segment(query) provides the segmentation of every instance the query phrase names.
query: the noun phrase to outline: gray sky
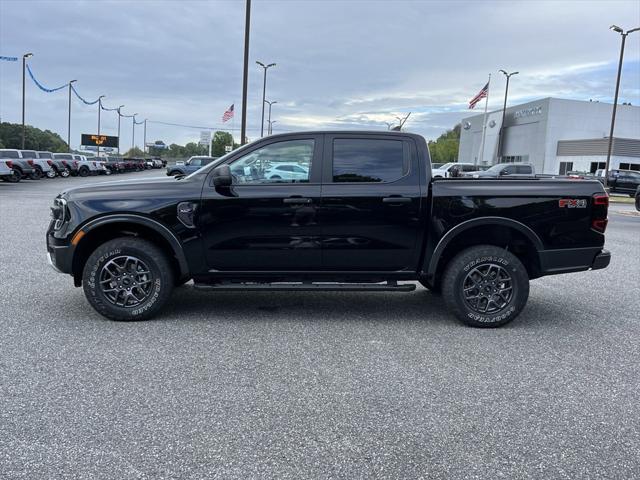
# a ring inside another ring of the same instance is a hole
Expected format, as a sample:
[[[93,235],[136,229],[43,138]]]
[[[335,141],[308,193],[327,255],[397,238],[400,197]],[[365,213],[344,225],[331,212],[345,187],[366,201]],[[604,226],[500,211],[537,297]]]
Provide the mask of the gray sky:
[[[278,63],[268,72],[267,99],[279,101],[273,108],[276,133],[313,128],[386,129],[384,122],[413,111],[406,129],[433,139],[470,113],[466,105],[492,75],[489,109],[501,108],[505,84],[497,69],[520,70],[510,84],[509,104],[550,96],[574,99],[612,101],[621,36],[607,29],[612,22],[626,29],[640,26],[640,1],[339,1],[253,0],[248,108],[248,134],[252,140],[259,136],[262,72],[255,60]],[[139,119],[230,129],[233,123],[221,124],[222,113],[233,102],[236,108],[236,139],[240,128],[244,14],[244,1],[67,1],[0,0],[0,55],[13,56],[34,52],[30,64],[38,81],[51,89],[76,78],[78,92],[90,101],[106,94],[105,107],[125,106],[123,113],[139,113]],[[67,92],[42,93],[27,76],[27,123],[54,131],[66,139]],[[0,116],[2,121],[21,122],[21,63],[0,61]],[[628,37],[620,101],[640,105],[640,31]],[[79,144],[80,133],[96,133],[97,110],[73,98],[72,146]],[[197,141],[199,130],[148,123],[148,141],[161,139],[168,143]],[[117,114],[103,111],[102,132],[116,133]],[[131,146],[131,119],[123,120],[122,146]],[[141,145],[142,127],[136,127],[136,144]]]

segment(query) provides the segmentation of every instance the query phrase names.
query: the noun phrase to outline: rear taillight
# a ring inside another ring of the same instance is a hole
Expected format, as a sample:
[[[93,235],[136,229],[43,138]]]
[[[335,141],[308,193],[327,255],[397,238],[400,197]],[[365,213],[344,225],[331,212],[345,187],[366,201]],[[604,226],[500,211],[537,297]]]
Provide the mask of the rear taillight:
[[[31,166],[35,165],[34,164],[34,161],[32,160],[27,160],[27,163]]]
[[[51,160],[47,160],[47,163],[49,166],[53,166],[53,162]]]
[[[8,168],[12,168],[13,166],[13,162],[9,160],[8,161],[7,159],[6,164]]]
[[[67,167],[67,162],[66,160],[62,160],[62,164],[66,167]]]
[[[600,233],[604,233],[608,223],[607,214],[608,216],[609,196],[605,193],[593,194],[591,224],[591,228]]]
[[[97,165],[96,162],[92,162],[94,167],[98,166]]]
[[[74,161],[73,164],[76,168],[78,165],[78,161]]]

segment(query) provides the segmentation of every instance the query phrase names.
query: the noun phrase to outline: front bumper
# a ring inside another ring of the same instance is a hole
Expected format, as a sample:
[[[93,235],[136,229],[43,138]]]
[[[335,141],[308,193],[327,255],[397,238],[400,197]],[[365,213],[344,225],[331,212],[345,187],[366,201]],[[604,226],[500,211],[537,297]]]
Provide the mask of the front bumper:
[[[47,233],[47,250],[48,262],[57,272],[61,273],[72,274],[74,246],[55,238],[51,233]]]

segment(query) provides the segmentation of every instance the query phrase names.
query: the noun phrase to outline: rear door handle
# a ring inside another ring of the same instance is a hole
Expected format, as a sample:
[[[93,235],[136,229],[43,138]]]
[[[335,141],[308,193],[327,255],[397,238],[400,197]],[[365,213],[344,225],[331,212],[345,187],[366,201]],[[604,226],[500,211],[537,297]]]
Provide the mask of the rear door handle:
[[[283,199],[283,203],[288,204],[308,204],[312,203],[312,199],[311,198],[301,197],[288,197],[290,198],[285,198]]]
[[[412,199],[407,197],[393,196],[389,197],[383,197],[382,200],[383,203],[392,204],[404,204],[411,203]]]

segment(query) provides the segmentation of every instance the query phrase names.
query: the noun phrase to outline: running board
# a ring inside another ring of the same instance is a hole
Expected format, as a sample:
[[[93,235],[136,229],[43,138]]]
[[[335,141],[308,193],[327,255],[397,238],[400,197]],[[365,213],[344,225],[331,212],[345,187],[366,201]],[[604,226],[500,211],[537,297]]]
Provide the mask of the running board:
[[[194,284],[194,288],[198,290],[237,291],[390,291],[409,292],[416,289],[416,285],[412,283],[399,285],[395,282],[375,283],[359,283],[305,282],[296,282],[258,283],[249,282],[245,283],[226,283],[206,284],[198,283]]]

